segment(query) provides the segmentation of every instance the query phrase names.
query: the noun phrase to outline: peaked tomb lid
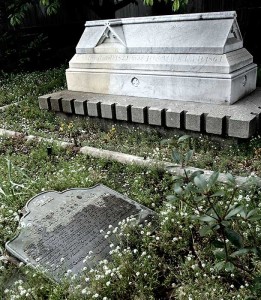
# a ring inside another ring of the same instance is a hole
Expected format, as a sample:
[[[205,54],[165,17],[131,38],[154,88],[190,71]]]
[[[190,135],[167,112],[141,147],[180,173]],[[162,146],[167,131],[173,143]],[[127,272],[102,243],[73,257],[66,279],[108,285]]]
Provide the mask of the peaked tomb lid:
[[[112,53],[113,51],[119,53],[146,53],[150,54],[165,53],[182,53],[223,54],[243,47],[242,37],[238,25],[235,12],[222,12],[218,13],[194,14],[152,17],[130,18],[112,20],[90,21],[85,24],[86,28],[76,48],[76,53]],[[103,52],[98,50],[103,47]]]

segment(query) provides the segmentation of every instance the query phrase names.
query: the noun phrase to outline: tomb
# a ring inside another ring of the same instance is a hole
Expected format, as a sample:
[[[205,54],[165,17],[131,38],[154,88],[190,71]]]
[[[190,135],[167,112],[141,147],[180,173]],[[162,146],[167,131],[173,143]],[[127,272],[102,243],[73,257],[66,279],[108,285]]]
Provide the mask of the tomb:
[[[260,119],[261,109],[261,89],[256,87],[257,67],[251,55],[243,46],[243,42],[236,18],[236,12],[226,12],[148,17],[111,20],[88,21],[76,49],[76,53],[70,61],[66,74],[68,89],[39,97],[39,107],[43,109],[95,118],[102,118],[106,121],[135,123],[173,129],[175,133],[184,131],[246,139],[261,133]]]
[[[20,221],[20,232],[14,239],[6,244],[7,251],[26,264],[30,264],[34,267],[40,267],[45,270],[50,277],[58,281],[62,278],[65,272],[69,270],[74,274],[79,274],[84,267],[89,269],[95,266],[99,261],[110,258],[110,244],[115,236],[111,235],[109,240],[105,238],[105,234],[113,228],[118,227],[119,222],[133,215],[139,224],[155,214],[154,212],[123,195],[116,192],[103,185],[98,185],[88,189],[71,189],[60,193],[53,191],[40,194],[31,199],[26,206],[26,213]],[[84,264],[84,261],[90,252],[92,254]]]
[[[216,104],[232,104],[256,89],[256,78],[257,68],[250,53],[243,46],[243,41],[237,22],[235,12],[220,12],[215,13],[180,15],[120,19],[112,20],[90,21],[86,22],[84,32],[76,48],[76,53],[69,63],[69,68],[66,72],[68,90],[73,91],[163,99]]]

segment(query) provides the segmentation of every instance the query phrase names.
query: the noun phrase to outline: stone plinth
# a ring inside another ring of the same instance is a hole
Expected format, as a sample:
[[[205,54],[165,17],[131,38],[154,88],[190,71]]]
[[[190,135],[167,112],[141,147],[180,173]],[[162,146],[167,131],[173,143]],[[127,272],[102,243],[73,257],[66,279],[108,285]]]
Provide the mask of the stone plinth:
[[[256,89],[256,66],[253,62],[253,58],[247,50],[243,48],[243,40],[236,19],[236,12],[213,13],[152,17],[119,19],[119,20],[94,21],[86,22],[86,28],[76,48],[76,53],[69,63],[69,68],[66,73],[68,89],[74,91],[153,98],[218,104],[232,104]]]
[[[61,99],[72,99],[76,116],[95,117],[110,119],[114,121],[136,123],[155,126],[160,126],[167,129],[174,129],[218,135],[225,137],[241,138],[246,139],[261,133],[260,119],[261,113],[261,89],[257,88],[254,92],[234,104],[229,106],[214,104],[161,100],[150,98],[133,97],[109,95],[80,92],[74,92],[66,90],[39,97],[39,105],[41,109],[46,109],[53,110],[51,103]],[[65,112],[62,107],[61,112]]]

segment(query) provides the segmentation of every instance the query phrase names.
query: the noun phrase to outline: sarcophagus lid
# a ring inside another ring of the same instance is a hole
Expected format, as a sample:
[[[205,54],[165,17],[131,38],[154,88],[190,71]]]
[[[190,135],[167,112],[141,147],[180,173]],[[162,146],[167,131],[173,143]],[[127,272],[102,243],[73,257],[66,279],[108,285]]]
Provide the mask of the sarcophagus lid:
[[[132,18],[86,22],[84,32],[76,48],[76,53],[70,62],[67,72],[68,90],[121,95],[145,97],[174,100],[213,103],[227,103],[231,104],[254,90],[256,86],[256,66],[253,62],[253,58],[247,50],[243,48],[243,42],[236,18],[236,12],[221,12],[215,13],[180,15],[152,17]]]

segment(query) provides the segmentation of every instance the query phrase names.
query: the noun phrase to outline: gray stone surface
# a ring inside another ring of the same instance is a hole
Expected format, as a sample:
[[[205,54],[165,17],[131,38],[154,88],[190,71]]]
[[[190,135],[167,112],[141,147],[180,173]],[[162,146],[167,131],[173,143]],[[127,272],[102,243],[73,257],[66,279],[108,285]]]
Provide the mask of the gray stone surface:
[[[165,119],[165,110],[164,110],[160,108],[150,107],[148,110],[148,123],[151,125],[156,125],[161,126],[163,125],[164,127]]]
[[[131,119],[131,105],[122,105],[117,103],[116,106],[116,119],[119,120],[126,121],[130,121]]]
[[[187,130],[196,131],[200,132],[200,131],[204,130],[203,119],[203,113],[199,111],[188,111],[185,115],[185,129]]]
[[[101,103],[101,114],[102,118],[109,119],[115,119],[115,103]]]
[[[185,101],[200,102],[218,104],[232,104],[242,97],[248,94],[254,90],[256,86],[256,66],[251,64],[231,74],[203,73],[187,73],[162,71],[164,72],[136,70],[99,70],[99,72],[95,72],[91,69],[86,70],[68,69],[66,73],[68,88],[70,90],[97,93],[143,97],[145,96],[153,98]],[[247,81],[245,86],[244,81],[245,76],[252,79]],[[233,88],[235,84],[238,88]]]
[[[141,124],[147,123],[148,106],[143,106],[133,105],[131,108],[131,118],[132,122],[139,123],[143,123]]]
[[[183,108],[178,108],[174,109],[167,109],[166,112],[166,125],[167,127],[176,128],[181,128],[182,126],[181,121],[182,123],[182,118],[184,118],[184,116],[185,112],[184,112]]]
[[[73,92],[69,91],[63,91],[49,96],[51,104],[54,98],[62,97],[75,99],[74,106],[77,102],[77,100],[86,99],[88,108],[88,116],[102,117],[99,111],[99,103],[107,103],[110,107],[114,100],[116,111],[116,120],[126,121],[127,113],[129,116],[127,121],[143,124],[148,124],[148,114],[149,108],[155,108],[166,111],[163,115],[163,119],[160,124],[164,125],[164,115],[165,115],[166,128],[176,128],[198,132],[205,132],[211,134],[240,138],[248,138],[256,134],[261,133],[260,130],[261,98],[261,90],[259,87],[257,90],[238,102],[231,106],[188,102],[161,100],[150,98],[115,96],[99,94]],[[128,106],[129,112],[125,111]]]
[[[76,48],[76,53],[70,62],[66,74],[68,89],[74,91],[153,98],[220,104],[232,104],[253,91],[256,87],[256,66],[253,62],[253,58],[247,50],[243,48],[243,40],[236,19],[236,12],[215,13],[135,18],[113,20],[93,21],[87,22],[85,30]],[[156,38],[151,38],[152,32]]]
[[[164,16],[136,18],[132,18],[113,20],[89,21],[85,24],[86,28],[76,48],[76,53],[93,53],[95,47],[104,42],[104,35],[108,36],[108,31],[112,31],[116,41],[126,47],[126,53],[210,53],[221,54],[242,48],[242,38],[237,24],[235,20],[236,16],[236,12],[223,12],[219,13],[193,14],[188,15]],[[124,40],[115,31],[122,27],[124,34]],[[233,26],[233,31],[235,34],[228,36]],[[152,34],[158,38],[151,38]]]
[[[39,266],[47,270],[47,273],[56,280],[59,280],[68,269],[74,274],[80,273],[83,267],[92,268],[101,260],[109,258],[110,244],[115,236],[110,238],[109,240],[104,238],[105,233],[110,230],[109,226],[118,227],[118,222],[130,216],[135,216],[138,222],[142,222],[147,218],[155,213],[150,210],[125,196],[116,192],[103,185],[99,185],[88,189],[73,189],[65,191],[61,193],[55,192],[45,192],[36,196],[29,201],[26,206],[26,213],[20,221],[21,230],[16,238],[6,244],[6,249],[17,258],[25,263],[29,263],[34,267]],[[84,265],[83,261],[91,250],[93,253]]]
[[[87,100],[85,100],[79,99],[81,100],[76,99],[74,102],[74,104],[75,114],[82,115],[87,115]]]
[[[204,54],[190,54],[188,57],[188,54],[141,54],[77,54],[70,60],[70,68],[75,69],[108,69],[123,70],[127,69],[138,70],[142,69],[160,71],[172,71],[174,70],[180,72],[197,72],[202,73],[206,72],[213,73],[230,73],[246,66],[253,62],[253,57],[246,49],[242,48],[222,55]]]
[[[235,135],[240,138],[244,138],[246,136],[252,136],[256,131],[257,133],[257,125],[258,127],[256,116],[254,115],[238,115],[237,117],[233,117],[229,118],[228,125],[228,135],[231,136],[235,136]]]
[[[50,108],[50,103],[49,101],[51,97],[51,95],[47,94],[49,95],[44,95],[39,97],[38,99],[39,103],[39,108],[45,110],[51,109]]]
[[[101,112],[100,109],[101,111],[100,105],[101,107],[101,101],[97,100],[91,100],[87,102],[87,106],[88,116],[96,117],[100,117],[101,116]]]
[[[227,130],[224,128],[226,120],[226,118],[225,116],[221,114],[219,115],[215,113],[211,113],[206,116],[206,132],[209,133],[218,135],[222,135],[223,131]]]
[[[63,98],[52,98],[51,97],[52,101],[50,101],[51,106],[51,110],[58,112],[62,111],[62,107],[61,100]]]
[[[74,113],[74,99],[66,98],[62,98],[61,100],[62,110],[63,112],[68,113]]]

